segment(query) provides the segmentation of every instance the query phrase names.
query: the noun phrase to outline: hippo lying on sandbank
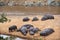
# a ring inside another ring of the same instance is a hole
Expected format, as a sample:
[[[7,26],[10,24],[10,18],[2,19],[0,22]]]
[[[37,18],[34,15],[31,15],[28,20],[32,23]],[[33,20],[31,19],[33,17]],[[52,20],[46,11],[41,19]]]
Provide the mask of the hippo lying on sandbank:
[[[40,32],[41,37],[42,36],[47,36],[53,33],[55,31],[51,28],[47,28],[43,30]]]
[[[9,27],[9,32],[13,32],[13,31],[17,30],[17,26],[15,25],[13,25]]]
[[[47,14],[43,16],[41,20],[44,21],[50,19],[54,19],[54,16],[50,14]]]

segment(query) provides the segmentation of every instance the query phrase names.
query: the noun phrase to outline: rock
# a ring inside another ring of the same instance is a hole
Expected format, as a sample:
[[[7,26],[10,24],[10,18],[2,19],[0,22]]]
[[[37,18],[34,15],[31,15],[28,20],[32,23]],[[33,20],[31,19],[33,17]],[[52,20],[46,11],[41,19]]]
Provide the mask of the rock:
[[[50,14],[47,14],[43,16],[41,20],[44,21],[50,19],[54,19],[54,16]]]
[[[60,6],[60,3],[59,0],[56,4],[56,6]]]
[[[32,21],[37,21],[40,20],[36,17],[34,17]]]
[[[46,28],[48,29],[45,29],[40,32],[40,36],[47,36],[53,33],[55,31],[51,28]]]
[[[13,32],[11,31],[15,30],[13,31],[17,30],[17,26],[15,25],[13,25],[9,27],[9,32]]]
[[[39,6],[38,7],[42,6],[42,5],[41,1],[39,1],[35,3],[35,6]]]
[[[53,1],[48,5],[52,6],[56,6],[56,2],[54,1]]]
[[[28,5],[28,7],[32,7],[34,3],[32,2],[24,1],[26,2],[22,5],[27,7]]]
[[[0,6],[5,6],[5,3],[4,2],[0,2]]]
[[[8,4],[8,6],[14,6],[15,5],[15,1],[9,1]]]
[[[31,20],[27,17],[23,18],[23,21],[25,22]]]

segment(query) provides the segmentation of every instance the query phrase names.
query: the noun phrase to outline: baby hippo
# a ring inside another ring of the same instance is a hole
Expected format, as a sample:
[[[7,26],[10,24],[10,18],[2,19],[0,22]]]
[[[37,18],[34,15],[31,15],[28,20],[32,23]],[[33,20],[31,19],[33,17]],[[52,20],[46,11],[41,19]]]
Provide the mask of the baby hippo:
[[[15,25],[13,25],[9,27],[9,32],[13,32],[13,31],[17,30],[17,26]]]
[[[37,28],[31,27],[29,30],[30,35],[33,35],[39,31],[41,31]]]
[[[48,29],[45,29],[42,31],[40,33],[41,36],[47,36],[53,33],[55,31],[51,28],[46,28]]]
[[[26,27],[28,30],[31,26],[32,27],[34,26],[30,24],[26,24],[21,27]]]
[[[47,14],[43,16],[41,20],[44,21],[50,19],[54,19],[54,16],[50,14]]]
[[[23,18],[23,21],[25,22],[31,20],[27,17]]]
[[[32,21],[37,21],[40,20],[36,17],[34,17]]]
[[[22,27],[16,31],[21,32],[25,37],[27,35],[28,31],[26,27]]]

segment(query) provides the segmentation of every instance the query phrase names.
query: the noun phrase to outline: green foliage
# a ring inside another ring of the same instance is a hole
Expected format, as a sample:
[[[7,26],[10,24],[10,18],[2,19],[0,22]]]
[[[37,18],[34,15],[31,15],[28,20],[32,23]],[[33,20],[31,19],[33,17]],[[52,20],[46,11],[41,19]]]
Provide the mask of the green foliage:
[[[1,36],[0,35],[0,40],[15,40],[16,37],[12,36],[4,38]]]
[[[10,36],[10,40],[15,40],[16,37],[14,36]]]
[[[41,36],[39,39],[30,39],[33,40],[42,40]]]
[[[42,40],[42,38],[39,39]]]
[[[0,36],[0,40],[6,40],[4,38]]]
[[[7,21],[7,19],[4,13],[2,14],[1,15],[0,22],[2,23]]]
[[[0,23],[3,23],[8,21],[8,19],[7,19],[5,14],[4,13],[0,15],[1,16],[0,19]],[[9,18],[9,20],[10,20],[10,19]]]

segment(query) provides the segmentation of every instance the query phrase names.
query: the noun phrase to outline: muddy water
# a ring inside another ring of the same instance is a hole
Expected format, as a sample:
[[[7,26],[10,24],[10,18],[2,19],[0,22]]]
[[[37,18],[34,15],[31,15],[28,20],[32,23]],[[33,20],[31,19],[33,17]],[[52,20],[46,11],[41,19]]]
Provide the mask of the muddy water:
[[[60,7],[58,6],[47,6],[35,7],[30,7],[18,6],[12,6],[14,7],[8,6],[2,6],[4,7],[0,7],[0,12],[13,12],[15,15],[16,11],[18,16],[20,14],[21,16],[23,12],[23,15],[38,15],[36,14],[40,15],[38,14],[44,14],[48,13],[53,14],[60,14]]]

